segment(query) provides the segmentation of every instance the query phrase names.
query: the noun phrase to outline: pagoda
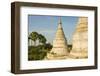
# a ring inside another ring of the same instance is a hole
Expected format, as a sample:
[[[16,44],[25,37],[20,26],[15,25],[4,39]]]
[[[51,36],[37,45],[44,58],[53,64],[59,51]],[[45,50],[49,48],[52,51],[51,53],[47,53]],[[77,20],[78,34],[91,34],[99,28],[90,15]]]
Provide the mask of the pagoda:
[[[86,17],[80,17],[77,24],[75,32],[73,34],[72,45],[72,49],[70,53],[70,55],[74,58],[87,58],[88,56],[88,18]]]
[[[62,26],[62,24],[61,17],[59,20],[58,27],[55,37],[55,39],[53,41],[53,46],[50,52],[47,54],[46,59],[50,60],[55,59],[66,59],[66,56],[69,54],[68,49],[67,41],[65,36],[64,33]]]

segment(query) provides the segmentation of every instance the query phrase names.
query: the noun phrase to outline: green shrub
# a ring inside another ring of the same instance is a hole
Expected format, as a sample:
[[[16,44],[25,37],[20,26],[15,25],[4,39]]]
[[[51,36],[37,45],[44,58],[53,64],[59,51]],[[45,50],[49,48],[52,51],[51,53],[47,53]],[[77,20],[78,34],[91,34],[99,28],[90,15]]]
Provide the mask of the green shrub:
[[[29,46],[28,49],[28,60],[41,60],[45,58],[43,57],[45,57],[47,53],[50,49],[48,51],[47,47],[46,47],[43,45],[40,45],[36,46]]]

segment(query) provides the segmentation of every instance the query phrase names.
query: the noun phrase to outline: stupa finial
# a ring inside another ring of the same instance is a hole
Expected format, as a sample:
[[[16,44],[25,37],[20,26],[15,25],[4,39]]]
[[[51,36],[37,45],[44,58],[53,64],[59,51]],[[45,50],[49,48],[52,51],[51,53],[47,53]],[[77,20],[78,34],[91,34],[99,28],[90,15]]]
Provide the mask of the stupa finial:
[[[58,24],[58,28],[62,28],[62,24],[61,15],[59,18]]]
[[[59,24],[62,24],[61,17],[60,15],[59,20]]]

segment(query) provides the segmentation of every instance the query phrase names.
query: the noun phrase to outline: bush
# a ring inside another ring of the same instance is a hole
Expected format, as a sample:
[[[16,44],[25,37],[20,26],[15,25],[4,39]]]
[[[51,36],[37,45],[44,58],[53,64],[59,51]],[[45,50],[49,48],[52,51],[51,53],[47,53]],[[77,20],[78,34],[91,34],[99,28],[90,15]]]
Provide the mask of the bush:
[[[28,60],[40,60],[44,59],[44,58],[47,54],[48,50],[49,52],[52,47],[49,45],[49,46],[45,44],[45,45],[32,46],[29,46],[28,49]]]

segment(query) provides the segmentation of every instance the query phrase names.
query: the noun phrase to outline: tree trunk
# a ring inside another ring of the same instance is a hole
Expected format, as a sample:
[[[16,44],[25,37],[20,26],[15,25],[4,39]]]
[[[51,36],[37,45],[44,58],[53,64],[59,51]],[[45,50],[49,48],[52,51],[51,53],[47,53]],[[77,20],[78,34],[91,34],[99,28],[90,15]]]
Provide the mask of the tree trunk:
[[[36,46],[36,41],[34,41],[34,46]]]

